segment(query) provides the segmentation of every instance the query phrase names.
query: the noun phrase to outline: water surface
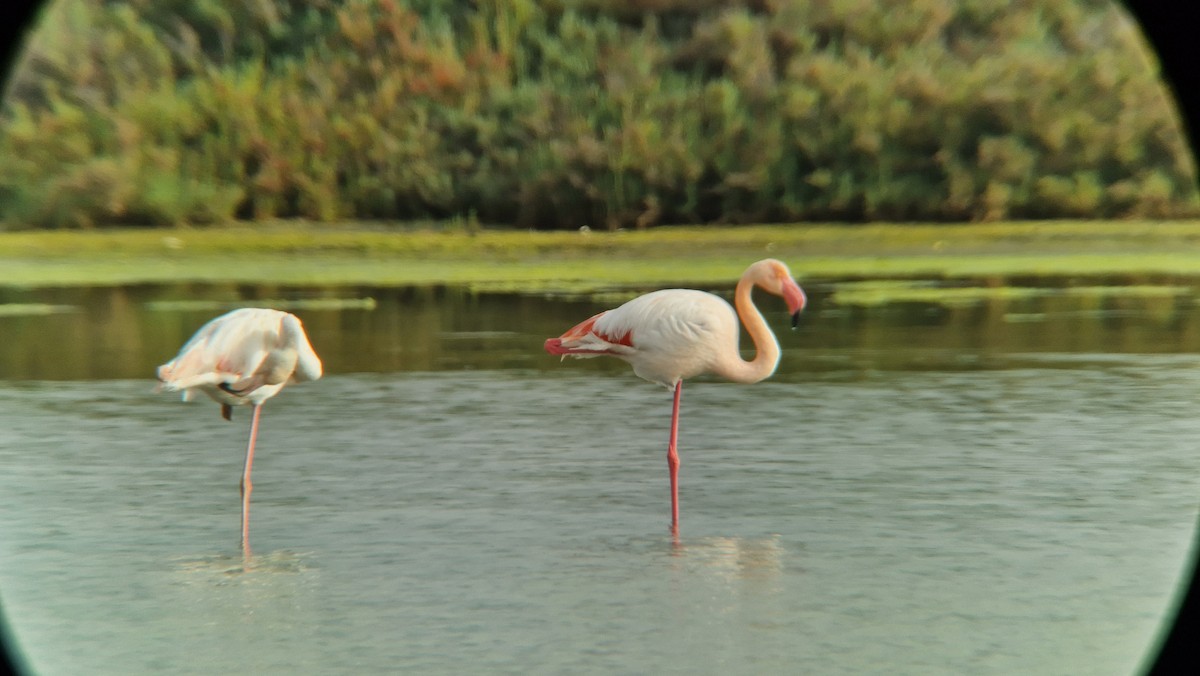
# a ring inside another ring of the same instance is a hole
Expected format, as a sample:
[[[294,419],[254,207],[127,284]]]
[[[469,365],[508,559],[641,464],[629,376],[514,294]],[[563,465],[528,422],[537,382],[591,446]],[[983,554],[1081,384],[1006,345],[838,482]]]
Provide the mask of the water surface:
[[[37,330],[6,353],[7,380],[0,380],[0,597],[13,634],[36,673],[512,673],[1135,674],[1173,607],[1197,522],[1196,391],[1200,388],[1194,312],[1186,301],[1156,310],[1128,301],[1089,310],[1052,297],[1017,306],[844,308],[824,302],[817,288],[809,321],[796,333],[780,331],[786,357],[776,378],[748,387],[701,378],[684,387],[681,441],[681,536],[670,538],[665,453],[670,394],[601,359],[561,364],[540,352],[540,342],[594,311],[595,303],[570,299],[475,295],[451,290],[341,290],[345,298],[375,297],[376,308],[301,313],[330,371],[325,379],[286,390],[266,406],[256,459],[249,562],[238,556],[238,482],[249,420],[243,409],[227,424],[214,404],[155,394],[147,370],[166,359],[212,310],[154,310],[165,290],[101,290],[79,310],[0,318],[0,329]],[[16,359],[13,350],[46,355],[44,372]],[[780,307],[768,317],[779,328],[787,322]]]

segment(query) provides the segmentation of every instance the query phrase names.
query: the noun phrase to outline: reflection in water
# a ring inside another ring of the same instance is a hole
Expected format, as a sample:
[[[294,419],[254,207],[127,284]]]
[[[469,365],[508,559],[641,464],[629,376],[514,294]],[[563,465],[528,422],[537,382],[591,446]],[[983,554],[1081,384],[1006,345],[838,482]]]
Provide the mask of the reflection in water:
[[[275,574],[296,573],[305,573],[314,569],[305,562],[312,554],[299,554],[284,550],[244,556],[239,554],[218,554],[174,557],[174,562],[179,572],[195,575],[200,578],[209,577],[217,579],[251,573]]]
[[[782,570],[785,554],[780,535],[775,534],[764,538],[722,537],[711,537],[679,542],[672,548],[672,554],[683,562],[684,566],[698,572],[712,574],[729,580],[748,579],[764,580],[778,576]]]
[[[534,295],[477,293],[458,287],[379,288],[349,287],[301,288],[215,284],[20,290],[0,290],[0,327],[0,378],[65,380],[149,377],[205,321],[234,305],[282,305],[300,315],[329,373],[418,371],[509,368],[551,369],[556,365],[540,349],[545,337],[559,334],[564,317],[584,316],[608,307],[605,303]],[[985,368],[990,357],[1028,352],[1200,353],[1200,305],[1177,279],[1172,294],[1103,294],[1041,288],[1037,294],[981,296],[970,303],[897,302],[873,306],[836,304],[837,284],[806,280],[810,302],[797,333],[789,332],[783,311],[767,312],[784,347],[783,371],[842,370],[849,360],[866,369]],[[617,371],[624,365],[597,363],[588,368]]]

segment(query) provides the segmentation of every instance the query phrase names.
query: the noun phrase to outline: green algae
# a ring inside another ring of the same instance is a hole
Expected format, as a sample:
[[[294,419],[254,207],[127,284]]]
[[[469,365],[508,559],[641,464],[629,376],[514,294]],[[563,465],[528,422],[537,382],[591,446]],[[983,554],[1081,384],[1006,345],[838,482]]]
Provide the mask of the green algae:
[[[938,304],[950,307],[976,305],[984,302],[1000,300],[1019,300],[1055,294],[1101,298],[1137,297],[1142,298],[1188,296],[1197,290],[1191,287],[1176,285],[1157,285],[1145,284],[1122,286],[1097,285],[1070,287],[1016,286],[943,286],[933,280],[873,280],[864,282],[840,283],[835,286],[831,299],[835,304],[871,307],[906,302]]]

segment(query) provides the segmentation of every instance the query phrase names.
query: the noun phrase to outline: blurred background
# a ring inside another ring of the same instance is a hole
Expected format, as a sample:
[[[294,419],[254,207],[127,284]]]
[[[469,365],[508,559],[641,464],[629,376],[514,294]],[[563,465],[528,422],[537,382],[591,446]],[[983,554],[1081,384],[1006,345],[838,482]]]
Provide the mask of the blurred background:
[[[0,219],[7,229],[205,223],[297,217],[316,220],[460,218],[543,229],[644,227],[665,224],[825,221],[953,221],[1194,216],[1197,212],[1196,167],[1154,55],[1126,9],[1111,0],[1025,0],[1001,4],[955,0],[878,1],[724,0],[353,0],[155,1],[65,0],[46,4],[8,83],[0,131]]]

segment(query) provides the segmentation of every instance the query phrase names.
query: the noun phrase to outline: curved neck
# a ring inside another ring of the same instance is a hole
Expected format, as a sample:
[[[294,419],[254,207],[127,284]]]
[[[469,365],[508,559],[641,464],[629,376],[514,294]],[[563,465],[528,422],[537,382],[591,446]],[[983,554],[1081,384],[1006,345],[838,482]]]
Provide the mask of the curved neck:
[[[756,353],[752,361],[745,361],[736,351],[730,354],[714,370],[720,375],[736,382],[747,383],[758,382],[772,375],[777,367],[781,356],[781,351],[779,343],[760,312],[752,301],[751,294],[754,284],[747,275],[740,279],[735,291],[735,308],[755,347]]]

